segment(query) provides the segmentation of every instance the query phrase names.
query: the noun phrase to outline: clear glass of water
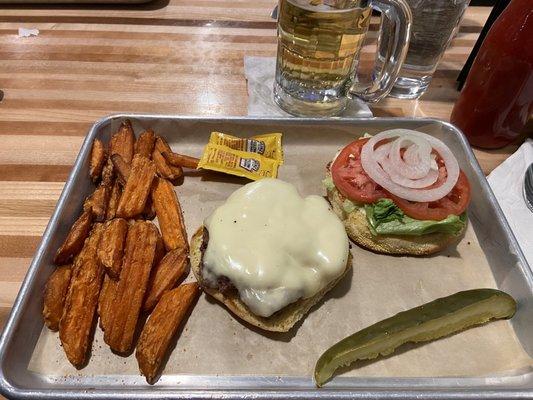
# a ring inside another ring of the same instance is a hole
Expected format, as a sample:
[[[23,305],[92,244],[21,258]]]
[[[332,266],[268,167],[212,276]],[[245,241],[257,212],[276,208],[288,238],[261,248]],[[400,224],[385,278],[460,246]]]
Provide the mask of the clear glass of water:
[[[414,99],[420,97],[427,89],[438,64],[450,42],[457,31],[462,18],[470,0],[406,0],[412,11],[413,21],[408,52],[397,79],[389,95],[398,98]],[[393,33],[384,28],[379,41],[379,58],[381,62],[385,60],[387,37]]]

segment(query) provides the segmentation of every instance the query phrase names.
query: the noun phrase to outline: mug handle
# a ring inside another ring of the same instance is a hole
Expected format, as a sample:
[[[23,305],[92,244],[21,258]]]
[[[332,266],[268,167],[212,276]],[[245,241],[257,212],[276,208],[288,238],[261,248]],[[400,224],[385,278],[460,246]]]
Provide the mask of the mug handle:
[[[386,49],[384,62],[380,63],[376,62],[372,75],[372,82],[370,86],[362,89],[355,83],[349,89],[350,95],[361,99],[366,102],[373,103],[378,101],[387,96],[394,84],[407,53],[412,22],[412,15],[409,5],[403,0],[371,0],[371,7],[381,13],[381,21],[379,42],[383,40],[383,25],[387,23],[389,32],[395,33],[386,38],[387,42],[382,44],[378,43],[378,49],[382,48]],[[379,49],[376,53],[376,58],[378,57]]]

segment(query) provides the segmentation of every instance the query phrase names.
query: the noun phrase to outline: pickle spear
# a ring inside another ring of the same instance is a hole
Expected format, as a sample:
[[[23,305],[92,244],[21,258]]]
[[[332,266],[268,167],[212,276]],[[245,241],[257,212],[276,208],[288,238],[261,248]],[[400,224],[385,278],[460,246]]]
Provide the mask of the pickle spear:
[[[456,293],[399,313],[389,318],[376,323],[343,339],[324,352],[318,360],[315,367],[314,378],[317,386],[320,387],[331,378],[338,368],[349,365],[358,360],[374,359],[380,355],[388,355],[394,352],[397,347],[409,342],[425,342],[446,336],[476,325],[482,324],[494,319],[504,319],[511,318],[516,310],[516,302],[511,296],[501,291],[493,289],[475,289]]]

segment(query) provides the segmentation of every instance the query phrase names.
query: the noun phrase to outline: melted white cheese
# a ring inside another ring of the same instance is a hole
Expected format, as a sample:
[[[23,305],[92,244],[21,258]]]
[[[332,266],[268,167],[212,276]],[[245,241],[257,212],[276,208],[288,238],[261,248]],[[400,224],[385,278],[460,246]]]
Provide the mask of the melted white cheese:
[[[204,222],[209,234],[209,241],[204,256],[204,278],[213,283],[221,276],[228,277],[238,290],[242,301],[257,315],[267,317],[300,298],[311,297],[344,271],[348,259],[349,243],[343,224],[332,211],[324,198],[314,195],[302,198],[294,186],[278,179],[263,179],[246,185],[233,193],[224,204],[214,211]]]

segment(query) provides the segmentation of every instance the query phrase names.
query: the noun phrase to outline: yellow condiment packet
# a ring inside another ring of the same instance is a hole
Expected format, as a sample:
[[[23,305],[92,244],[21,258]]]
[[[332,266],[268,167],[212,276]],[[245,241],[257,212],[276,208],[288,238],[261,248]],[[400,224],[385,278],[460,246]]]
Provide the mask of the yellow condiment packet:
[[[281,141],[282,137],[282,133],[270,133],[253,136],[249,138],[241,138],[219,132],[212,132],[210,138],[209,143],[217,145],[225,146],[229,148],[241,151],[255,153],[259,154],[265,157],[277,160],[279,164],[283,164],[283,154]]]
[[[280,163],[279,161],[265,157],[259,154],[237,150],[224,146],[210,143],[209,142],[205,148],[197,168],[202,168],[244,177],[253,180],[257,180],[263,178],[276,178]]]

